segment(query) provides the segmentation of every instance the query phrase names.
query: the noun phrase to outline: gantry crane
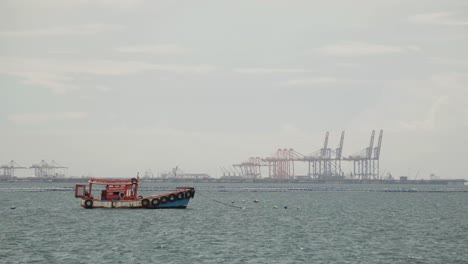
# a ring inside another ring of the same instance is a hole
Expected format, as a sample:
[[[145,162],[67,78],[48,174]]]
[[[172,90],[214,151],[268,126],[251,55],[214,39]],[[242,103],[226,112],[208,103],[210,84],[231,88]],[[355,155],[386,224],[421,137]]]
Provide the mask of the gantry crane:
[[[59,164],[53,160],[49,163],[44,160],[43,160],[38,164],[34,164],[29,168],[34,169],[35,173],[35,176],[41,178],[49,178],[53,177],[64,176],[64,174],[60,173],[60,169],[67,169],[68,167],[63,166]]]
[[[13,160],[10,161],[10,162],[4,165],[0,166],[0,170],[1,168],[3,171],[3,177],[10,178],[16,177],[15,176],[15,170],[18,169],[27,169],[27,168],[20,165]]]
[[[289,179],[295,177],[295,161],[303,161],[304,155],[298,152],[291,148],[292,149],[278,149],[274,155],[261,160],[268,166],[269,170],[269,177],[279,179]]]
[[[379,165],[380,153],[383,135],[383,130],[380,130],[378,142],[377,146],[375,148],[374,146],[375,130],[373,130],[371,134],[370,142],[368,147],[361,151],[350,156],[345,159],[353,162],[353,175],[359,179],[363,180],[380,179],[379,170]]]
[[[308,155],[304,157],[304,161],[308,162],[308,175],[314,179],[327,179],[339,177],[342,177],[341,163],[342,157],[342,152],[344,141],[344,136],[345,132],[342,131],[338,147],[334,150],[328,147],[329,136],[329,132],[327,130],[325,137],[323,148]]]

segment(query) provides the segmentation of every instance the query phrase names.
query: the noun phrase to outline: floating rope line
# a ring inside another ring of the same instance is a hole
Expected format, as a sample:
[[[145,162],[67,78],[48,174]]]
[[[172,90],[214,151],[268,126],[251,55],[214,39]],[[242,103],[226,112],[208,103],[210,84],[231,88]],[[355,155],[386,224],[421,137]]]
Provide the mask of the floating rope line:
[[[217,187],[213,188],[205,187],[197,187],[197,193],[201,191],[206,192],[287,192],[300,191],[323,192],[376,192],[399,193],[403,192],[408,193],[468,193],[468,190],[464,189],[453,189],[421,190],[414,188],[404,188],[402,187],[386,189],[353,189],[329,187]],[[40,187],[13,187],[9,188],[0,187],[0,192],[49,192],[53,191],[62,192],[75,192],[75,187],[65,187],[48,187],[44,188]],[[157,191],[170,191],[174,190],[174,187],[168,186],[163,186],[161,187],[140,187],[139,192]]]
[[[204,195],[199,192],[197,192],[197,196],[198,195],[202,196],[214,202],[216,202],[227,206],[232,207],[239,209],[246,209],[243,207],[237,206],[225,203],[215,199],[209,197]]]

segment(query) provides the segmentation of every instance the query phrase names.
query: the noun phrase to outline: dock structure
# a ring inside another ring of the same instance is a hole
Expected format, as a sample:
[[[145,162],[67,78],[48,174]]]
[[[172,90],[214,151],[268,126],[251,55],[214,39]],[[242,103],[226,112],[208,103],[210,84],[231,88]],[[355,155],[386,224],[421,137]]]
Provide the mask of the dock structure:
[[[263,158],[262,161],[266,163],[268,167],[268,177],[275,179],[287,179],[295,177],[295,162],[299,161],[303,161],[304,155],[301,154],[293,149],[288,149],[278,149],[275,154],[269,157]]]
[[[176,166],[169,172],[160,174],[157,178],[164,179],[182,180],[186,180],[190,179],[192,180],[209,179],[212,177],[206,173],[187,173],[182,171],[179,167],[180,166]]]
[[[65,170],[69,168],[59,164],[53,160],[50,163],[44,160],[39,163],[31,165],[30,167],[25,167],[20,165],[12,159],[10,162],[1,166],[0,167],[1,172],[0,177],[1,180],[15,179],[16,177],[15,172],[20,169],[25,170],[29,169],[34,171],[34,177],[42,179],[60,178],[65,176]]]
[[[220,167],[220,168],[222,172],[222,177],[226,177],[231,178],[229,177],[240,178],[244,178],[243,172],[238,170],[237,165],[241,165],[239,164],[234,164],[233,166],[229,167]]]
[[[1,168],[3,172],[1,176],[3,178],[14,178],[15,176],[15,170],[20,169],[27,169],[27,168],[20,165],[13,160],[10,161],[10,162],[1,166],[0,165],[0,170]]]
[[[30,169],[34,169],[34,175],[39,178],[46,178],[63,177],[64,175],[63,169],[68,169],[68,167],[59,164],[53,160],[49,163],[44,160],[43,159],[40,163],[31,165]]]
[[[264,161],[259,158],[261,157],[250,157],[249,159],[245,161],[238,164],[234,164],[233,166],[234,168],[238,168],[240,171],[240,176],[245,177],[249,179],[257,179],[262,176],[261,175],[261,167],[263,166],[267,166],[267,165]]]
[[[379,165],[380,157],[380,153],[382,142],[383,134],[383,130],[380,130],[379,136],[378,143],[376,147],[374,147],[375,130],[372,130],[369,146],[365,148],[365,149],[344,159],[353,162],[353,173],[352,178],[363,180],[371,180],[380,179]]]
[[[342,155],[342,151],[344,142],[344,136],[345,132],[342,130],[339,146],[334,150],[328,147],[328,143],[329,133],[327,130],[325,137],[323,148],[312,153],[308,155],[304,156],[304,161],[308,162],[308,173],[307,175],[313,179],[323,179],[338,178],[343,177],[343,172],[341,168]]]
[[[264,158],[252,157],[246,161],[232,166],[241,170],[239,176],[243,176],[249,179],[258,179],[262,178],[262,167],[268,167],[268,178],[275,179],[293,179],[295,178],[321,180],[340,180],[345,178],[345,173],[342,168],[342,162],[351,162],[353,167],[353,171],[349,174],[351,179],[362,180],[377,180],[381,179],[379,166],[383,135],[383,130],[380,130],[378,141],[374,147],[375,130],[373,130],[371,136],[369,145],[361,151],[349,156],[344,157],[343,150],[345,131],[342,131],[338,146],[334,149],[330,148],[328,143],[330,134],[327,130],[322,148],[307,155],[304,155],[291,148],[278,149],[273,155]],[[295,170],[295,162],[306,162],[308,166],[308,170],[306,175],[299,175]],[[228,174],[223,168],[223,176]]]

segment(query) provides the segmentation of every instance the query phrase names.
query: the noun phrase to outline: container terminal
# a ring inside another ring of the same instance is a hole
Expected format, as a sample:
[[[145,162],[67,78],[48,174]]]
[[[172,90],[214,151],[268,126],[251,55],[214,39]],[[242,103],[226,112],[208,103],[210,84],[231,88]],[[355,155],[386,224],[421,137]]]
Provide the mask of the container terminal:
[[[468,181],[462,178],[456,179],[441,179],[432,174],[429,180],[417,179],[417,175],[412,180],[407,176],[402,176],[395,178],[387,171],[380,171],[380,162],[383,134],[383,130],[380,130],[374,146],[374,142],[376,134],[374,129],[370,136],[369,144],[359,151],[347,156],[343,155],[343,150],[345,135],[345,131],[341,132],[338,146],[334,148],[328,147],[329,132],[326,132],[323,147],[307,155],[302,154],[291,148],[278,149],[272,155],[264,157],[256,156],[249,157],[244,161],[225,167],[220,167],[221,178],[214,178],[206,173],[185,173],[177,166],[169,172],[154,176],[151,170],[147,170],[142,178],[142,181],[169,182],[286,182],[334,184],[416,184],[463,185]],[[87,182],[90,177],[66,177],[65,171],[69,168],[54,161],[48,162],[44,160],[28,167],[21,166],[12,159],[8,164],[0,166],[0,181],[25,181],[82,182]],[[34,177],[15,177],[15,170],[34,170]],[[351,167],[351,171],[344,172],[343,166],[346,162]],[[300,163],[306,167],[306,172],[301,171],[296,167]]]

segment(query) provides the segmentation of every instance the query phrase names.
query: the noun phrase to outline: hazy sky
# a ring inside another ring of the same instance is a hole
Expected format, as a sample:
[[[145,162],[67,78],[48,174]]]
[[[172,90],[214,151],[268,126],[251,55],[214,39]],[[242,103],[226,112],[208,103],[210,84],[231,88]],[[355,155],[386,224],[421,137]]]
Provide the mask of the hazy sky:
[[[269,156],[278,148],[293,148],[303,154],[312,153],[322,145],[325,131],[331,131],[330,146],[335,147],[341,130],[346,130],[344,155],[353,154],[367,146],[371,129],[385,129],[380,167],[396,176],[420,172],[419,178],[434,173],[443,178],[467,178],[468,120],[468,1],[438,0],[270,1],[200,1],[50,0],[35,1],[3,0],[0,5],[0,163],[4,164],[13,159],[26,167],[45,158],[70,167],[69,174],[76,176],[128,177],[151,168],[154,173],[166,171],[177,165],[187,172],[206,172],[219,177],[219,167],[241,162],[251,156]]]

